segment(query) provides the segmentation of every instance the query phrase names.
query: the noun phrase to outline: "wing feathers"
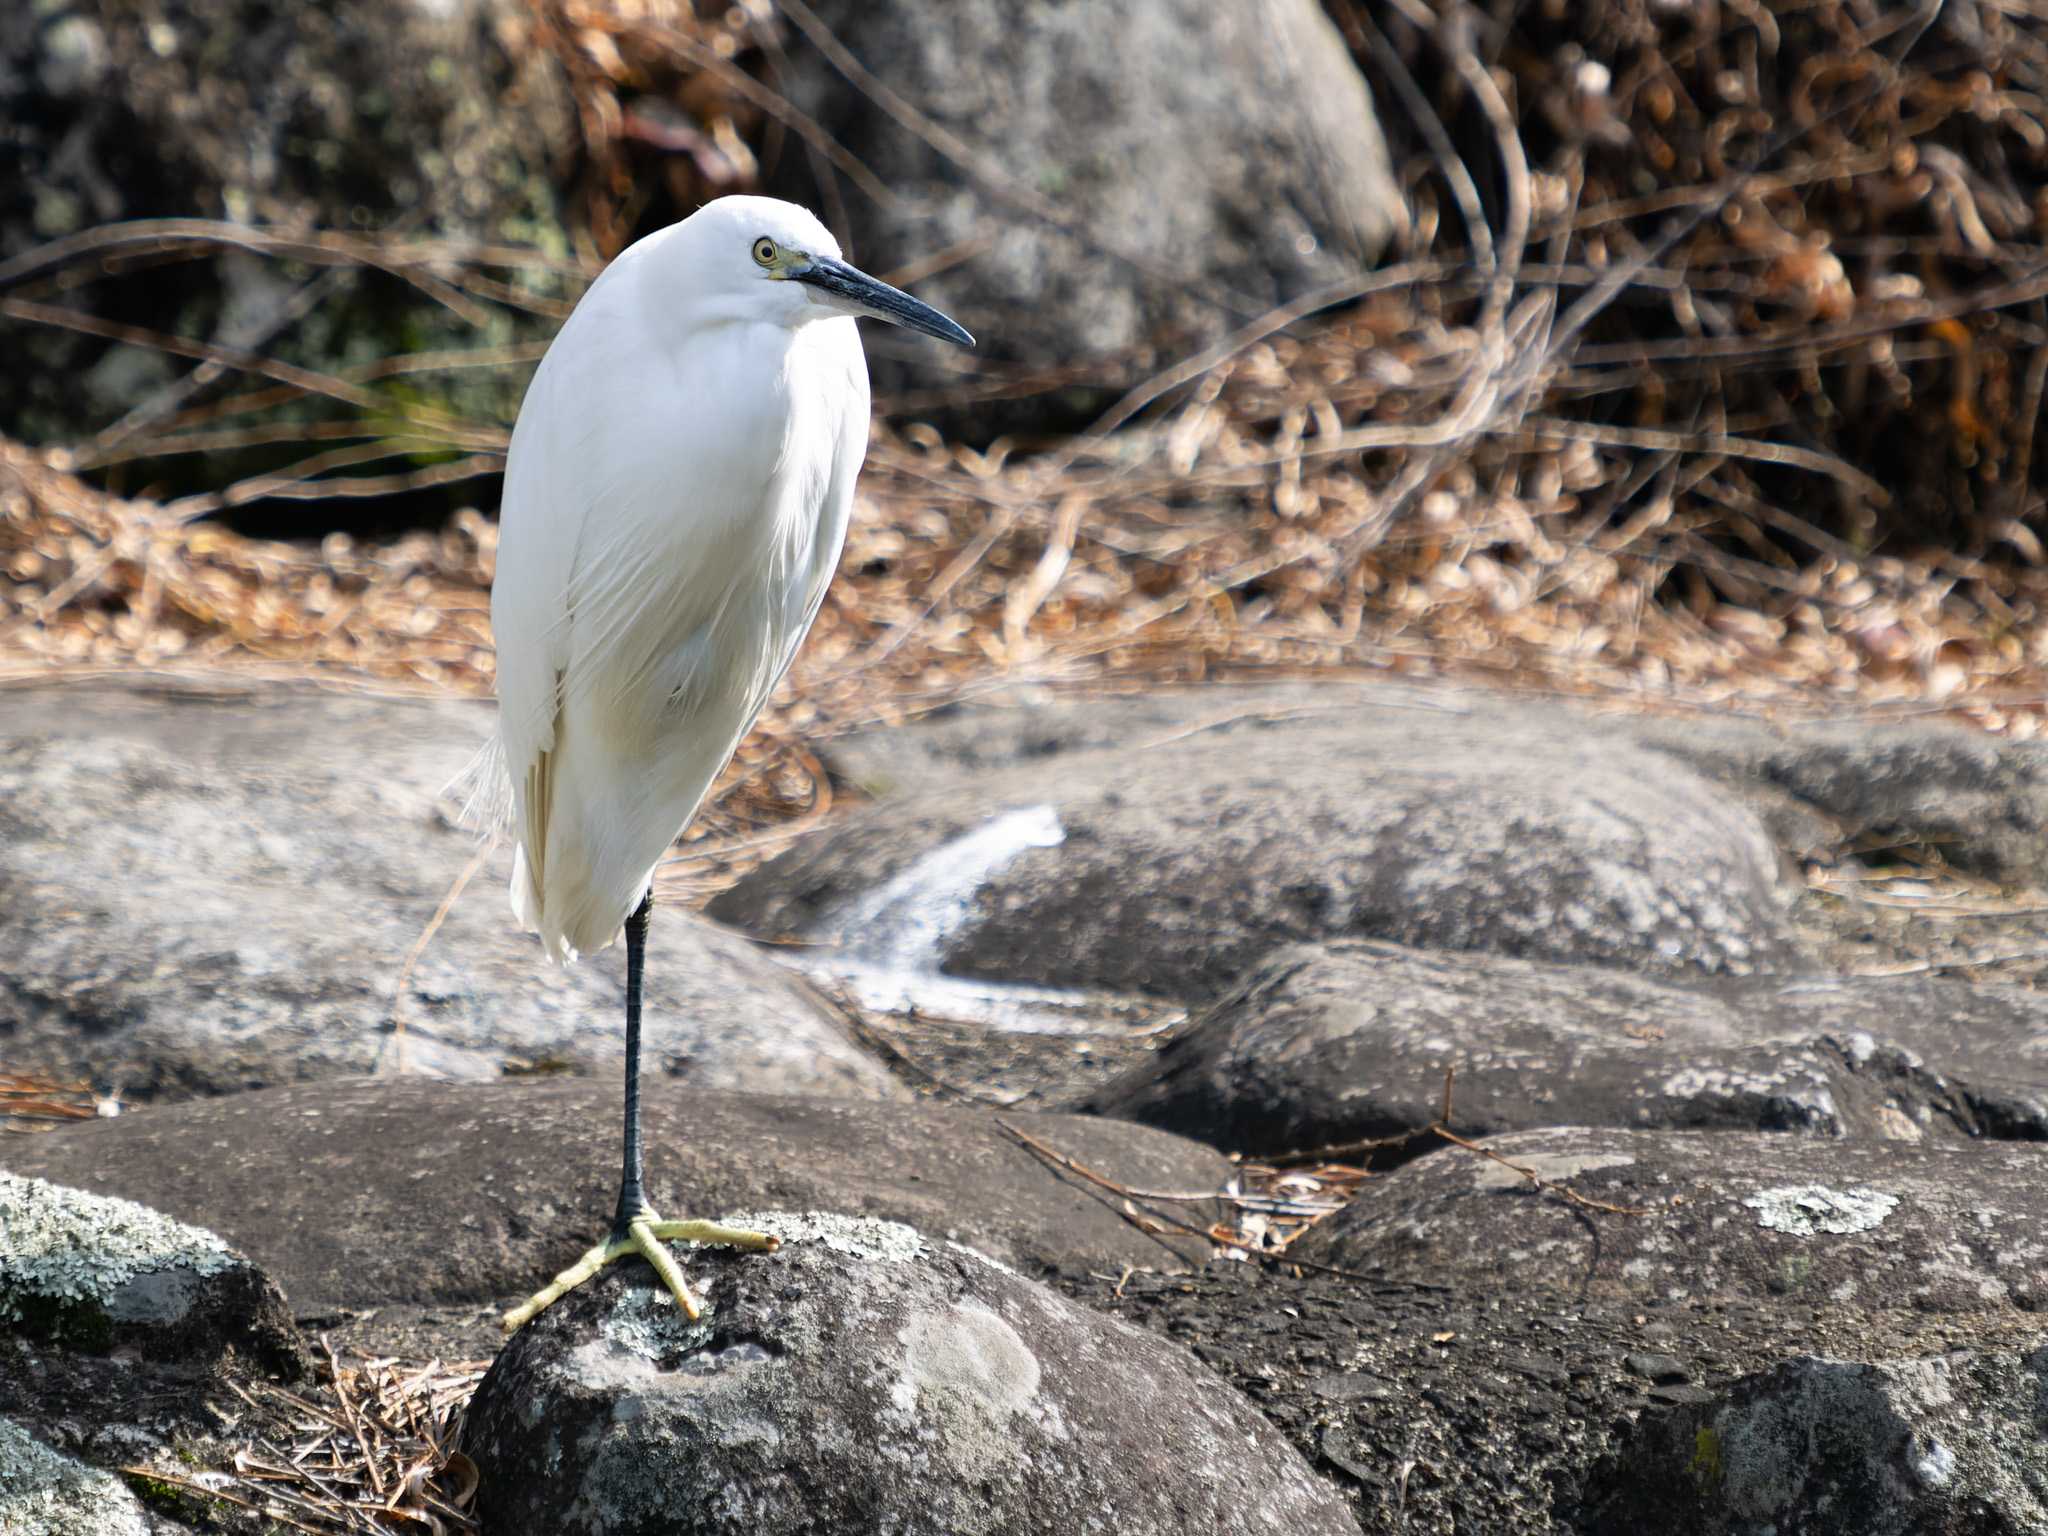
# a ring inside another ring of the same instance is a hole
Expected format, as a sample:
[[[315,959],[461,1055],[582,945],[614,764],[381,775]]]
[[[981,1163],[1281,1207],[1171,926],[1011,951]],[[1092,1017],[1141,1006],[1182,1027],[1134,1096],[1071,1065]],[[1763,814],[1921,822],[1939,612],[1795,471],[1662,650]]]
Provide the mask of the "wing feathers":
[[[867,430],[865,388],[845,412],[820,419],[787,394],[795,357],[750,399],[698,357],[658,352],[640,315],[614,293],[597,305],[604,279],[577,309],[537,376],[513,435],[492,609],[499,650],[500,734],[516,801],[520,856],[514,875],[513,907],[559,960],[609,944],[651,875],[780,679],[835,567]],[[830,321],[796,333],[764,326],[748,330],[746,344],[847,348],[861,368],[853,324]]]

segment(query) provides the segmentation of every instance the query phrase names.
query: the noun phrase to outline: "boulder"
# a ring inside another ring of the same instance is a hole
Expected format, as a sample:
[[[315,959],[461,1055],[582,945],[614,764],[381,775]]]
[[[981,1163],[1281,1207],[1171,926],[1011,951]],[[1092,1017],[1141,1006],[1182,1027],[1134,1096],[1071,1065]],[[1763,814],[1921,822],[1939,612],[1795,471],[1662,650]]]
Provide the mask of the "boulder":
[[[50,1448],[22,1427],[0,1417],[0,1530],[11,1536],[148,1536],[175,1528],[153,1521],[130,1491],[116,1478]]]
[[[1450,1128],[1466,1137],[1547,1126],[1775,1130],[1818,1135],[1966,1141],[1982,1134],[2048,1140],[2048,1002],[2032,990],[1917,978],[1794,981],[1781,978],[1649,979],[1598,967],[1421,951],[1367,940],[1285,948],[1169,1043],[1084,1100],[1082,1108],[1160,1126],[1235,1151],[1263,1154],[1403,1135],[1441,1116],[1447,1069],[1455,1069]],[[1395,1161],[1441,1145],[1426,1138],[1382,1154]]]
[[[177,1222],[143,1206],[0,1171],[0,1330],[43,1344],[101,1354],[121,1350],[152,1360],[211,1365],[233,1350],[263,1368],[301,1376],[308,1364],[282,1295],[264,1274],[212,1232]]]
[[[390,1070],[489,1080],[521,1065],[615,1074],[623,1051],[623,959],[609,953],[557,970],[514,921],[503,893],[509,859],[502,846],[465,890],[395,996],[408,957],[477,848],[440,796],[489,731],[487,705],[272,686],[194,690],[98,684],[10,689],[0,695],[0,893],[0,1034],[10,1066],[84,1078],[130,1099],[163,1099]],[[804,986],[736,936],[684,914],[657,912],[650,945],[644,1050],[650,1071],[700,1085],[893,1099],[905,1092]],[[394,1015],[406,1026],[402,1054],[391,1030]]]
[[[527,43],[528,11],[514,0],[341,0],[336,5],[252,8],[225,0],[175,0],[145,8],[56,0],[0,14],[0,263],[103,223],[194,217],[300,230],[381,231],[568,250],[553,166],[576,132],[571,104],[548,54]],[[303,278],[272,259],[214,251],[212,260],[143,262],[141,279],[108,282],[119,269],[94,261],[95,286],[60,296],[103,317],[201,341],[273,351],[293,362],[328,370],[370,358],[476,341],[468,323],[422,290],[386,273],[357,273],[301,320]],[[56,328],[9,322],[8,349],[19,365],[0,373],[0,422],[30,443],[66,442],[110,423],[164,391],[190,365]],[[502,375],[448,378],[457,413],[509,418],[516,399]],[[513,323],[501,312],[493,341],[511,340]],[[56,294],[15,285],[17,295],[45,300]]]
[[[1345,718],[1362,734],[1461,731],[1480,720],[1508,731],[1565,730],[1591,751],[1609,744],[1643,748],[1710,781],[1758,816],[1774,840],[1795,857],[1867,836],[1934,845],[1952,865],[1998,880],[2033,885],[2048,862],[2048,742],[2024,742],[1941,721],[1764,721],[1721,711],[1660,713],[1543,699],[1467,685],[1346,680],[1301,683],[1203,684],[1117,696],[1014,687],[901,726],[848,734],[821,745],[831,769],[878,798],[914,794],[1027,765],[1056,776],[1065,757],[1193,734],[1253,739],[1263,723]]]
[[[713,902],[712,914],[755,933],[835,940],[845,961],[863,960],[881,935],[917,929],[922,957],[897,944],[889,962],[1043,985],[1099,986],[1202,1002],[1220,996],[1272,951],[1290,942],[1372,936],[1413,946],[1600,964],[1666,974],[1770,972],[1798,962],[1777,853],[1757,819],[1711,785],[1660,755],[1584,732],[1571,714],[1458,715],[1416,710],[1390,729],[1376,713],[1255,714],[1130,745],[1063,751],[1050,759],[893,798],[799,843]]]
[[[1914,1536],[1934,1532],[2022,1536],[2048,1529],[2048,1341],[2028,1352],[1964,1352],[1923,1359],[1868,1362],[1801,1357],[1710,1397],[1649,1415],[1591,1478],[1585,1536],[1626,1536],[1649,1529],[1677,1536],[1743,1536],[1765,1528],[1816,1536]]]
[[[524,1327],[497,1359],[467,1411],[461,1442],[480,1470],[479,1518],[504,1536],[653,1536],[885,1530],[904,1536],[1028,1536],[1100,1529],[1140,1536],[1188,1531],[1309,1536],[1358,1530],[1344,1506],[1257,1412],[1178,1348],[1076,1305],[978,1254],[893,1223],[815,1214],[746,1217],[785,1239],[772,1255],[705,1250],[691,1257],[707,1302],[701,1321],[689,1323],[647,1272],[612,1270]]]
[[[1843,1361],[1924,1360],[1957,1355],[2025,1361],[2048,1343],[2041,1315],[2012,1311],[1963,1314],[1774,1298],[1763,1304],[1555,1293],[1524,1269],[1503,1263],[1487,1278],[1470,1271],[1418,1283],[1219,1263],[1187,1277],[1143,1274],[1063,1278],[1067,1294],[1181,1343],[1250,1398],[1314,1465],[1347,1490],[1360,1526],[1373,1536],[1410,1536],[1416,1532],[1513,1532],[1517,1536],[1587,1536],[1590,1503],[1632,1479],[1638,1499],[1604,1533],[1710,1529],[1734,1535],[1855,1530],[1827,1522],[1829,1486],[1815,1481],[1775,1517],[1703,1527],[1655,1518],[1659,1499],[1695,1498],[1690,1437],[1672,1436],[1671,1455],[1631,1452],[1662,1413],[1725,1401],[1738,1382],[1764,1376],[1793,1358],[1821,1354]],[[2001,1365],[1996,1373],[1957,1368],[1947,1379],[1956,1399],[1940,1411],[1948,1424],[1974,1423],[1978,1445],[2001,1436],[2007,1445],[2026,1432],[2024,1377]],[[1958,1522],[1903,1527],[1917,1531],[2033,1532],[2039,1525]],[[1595,1479],[1596,1468],[1629,1451],[1619,1477]],[[1944,1438],[1962,1462],[1969,1441]]]
[[[176,1536],[190,1517],[210,1531],[221,1505],[182,1486],[195,1466],[223,1464],[238,1448],[222,1437],[241,1417],[219,1406],[264,1377],[301,1382],[313,1374],[301,1338],[276,1284],[218,1237],[135,1204],[0,1172],[0,1530],[12,1536]],[[112,1475],[140,1464],[166,1470],[121,1481]]]
[[[1951,865],[1997,880],[2035,885],[2048,865],[2048,743],[2013,741],[1954,723],[1887,721],[1875,724],[1824,721],[1780,725],[1725,717],[1674,719],[1646,717],[1630,727],[1637,739],[1742,794],[1766,820],[1781,843],[1794,851],[1866,836],[1935,845]]]
[[[1574,1296],[1822,1306],[1967,1314],[2048,1312],[2048,1210],[2039,1197],[2044,1155],[2024,1143],[1952,1148],[1745,1134],[1567,1128],[1488,1137],[1485,1158],[1453,1147],[1367,1183],[1359,1197],[1289,1250],[1302,1258],[1373,1277],[1492,1288],[1504,1281]],[[1533,1184],[1518,1168],[1599,1205],[1589,1206]]]
[[[1334,26],[1314,0],[1098,0],[1021,8],[991,0],[813,0],[782,83],[791,100],[858,156],[893,196],[881,202],[851,179],[821,197],[805,156],[784,155],[777,191],[845,214],[858,259],[878,273],[951,252],[955,258],[916,280],[918,291],[976,333],[981,357],[1010,365],[1035,398],[976,402],[957,425],[984,436],[1018,427],[1079,424],[1117,387],[1289,300],[1359,274],[1407,220],[1367,87]],[[943,385],[948,379],[881,340],[873,363],[881,390]],[[828,31],[874,83],[813,46]],[[1092,389],[1043,382],[1083,372]]]
[[[522,1300],[602,1234],[616,1202],[620,1105],[616,1084],[571,1079],[491,1085],[377,1081],[309,1085],[166,1107],[0,1143],[0,1156],[15,1171],[143,1201],[218,1231],[280,1280],[299,1308]],[[658,1081],[643,1090],[648,1195],[662,1215],[680,1219],[772,1204],[816,1206],[906,1221],[1023,1269],[1184,1268],[1207,1258],[1207,1240],[1169,1231],[1154,1237],[1123,1216],[1119,1199],[1079,1177],[1052,1171],[982,1110],[698,1091]],[[1082,1116],[1004,1116],[1075,1162],[1135,1188],[1195,1192],[1221,1188],[1229,1165],[1213,1151],[1151,1129]],[[1217,1215],[1196,1204],[1181,1213],[1199,1228]]]

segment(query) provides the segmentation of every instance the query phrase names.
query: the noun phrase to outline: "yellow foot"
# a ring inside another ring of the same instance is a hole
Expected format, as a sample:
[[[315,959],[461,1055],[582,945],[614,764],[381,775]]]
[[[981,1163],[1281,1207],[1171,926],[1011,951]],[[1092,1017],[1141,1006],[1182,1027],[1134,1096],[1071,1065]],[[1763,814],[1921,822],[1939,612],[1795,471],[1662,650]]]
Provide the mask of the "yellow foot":
[[[569,1292],[621,1258],[636,1253],[650,1262],[691,1321],[699,1319],[699,1309],[674,1258],[662,1244],[665,1239],[731,1246],[764,1253],[779,1248],[779,1239],[771,1235],[707,1221],[662,1221],[649,1214],[631,1222],[626,1235],[595,1246],[523,1304],[502,1315],[502,1329],[509,1335]]]

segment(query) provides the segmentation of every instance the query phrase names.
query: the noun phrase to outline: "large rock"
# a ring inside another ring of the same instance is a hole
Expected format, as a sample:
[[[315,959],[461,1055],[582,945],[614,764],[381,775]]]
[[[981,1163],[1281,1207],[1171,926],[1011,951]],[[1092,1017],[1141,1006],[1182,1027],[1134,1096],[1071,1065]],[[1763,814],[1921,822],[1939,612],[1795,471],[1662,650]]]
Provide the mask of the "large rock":
[[[527,10],[506,0],[348,0],[326,6],[249,7],[230,0],[174,0],[147,8],[77,0],[0,10],[0,262],[102,223],[189,216],[293,229],[382,230],[567,249],[553,167],[575,133],[570,103],[548,55],[527,43]],[[110,283],[104,261],[84,302],[100,315],[193,339],[280,353],[296,362],[325,368],[477,338],[468,325],[430,295],[394,277],[367,273],[297,320],[293,301],[304,280],[268,258],[237,256],[145,266],[142,278]],[[17,364],[0,374],[0,423],[30,442],[68,441],[142,404],[189,367],[154,352],[14,322],[7,341]],[[501,376],[487,386],[455,378],[450,405],[489,417],[516,404]],[[510,340],[512,323],[501,313],[491,340]]]
[[[1678,761],[1746,804],[1783,848],[1797,856],[1866,838],[1935,846],[1951,864],[2000,880],[2034,885],[2048,862],[2048,742],[2021,742],[1942,722],[1762,721],[1719,712],[1645,713],[1443,683],[1416,685],[1342,680],[1301,683],[1193,686],[1112,697],[1012,687],[980,704],[940,711],[912,725],[853,733],[821,745],[831,769],[877,796],[916,795],[1029,764],[1055,775],[1069,757],[1199,732],[1253,740],[1261,721],[1343,717],[1365,735],[1443,730],[1438,718],[1491,721],[1507,731],[1568,729],[1589,751],[1617,743]]]
[[[1951,726],[1905,722],[1767,722],[1707,714],[1644,714],[1632,708],[1529,698],[1470,687],[1335,681],[1156,689],[1128,696],[1018,687],[906,726],[836,738],[822,749],[832,770],[910,817],[918,804],[1015,777],[1057,785],[1075,766],[1124,751],[1166,752],[1182,742],[1230,742],[1253,764],[1276,732],[1342,722],[1362,740],[1418,736],[1447,746],[1487,730],[1512,743],[1528,735],[1569,737],[1579,752],[1633,766],[1653,786],[1678,764],[1681,784],[1705,780],[1763,827],[1790,870],[1803,863],[1833,868],[1844,878],[1822,890],[1791,891],[1794,924],[1805,954],[1763,969],[1882,970],[1906,961],[1954,969],[1988,954],[2017,956],[1997,974],[2032,983],[2048,927],[2037,892],[1962,888],[1930,869],[1925,883],[1854,884],[1862,863],[1895,871],[1930,854],[2009,886],[2034,886],[2048,849],[2048,743],[2018,743]],[[1852,899],[1858,889],[1876,891],[1872,901]]]
[[[1767,1529],[1817,1536],[1916,1536],[1936,1532],[1992,1536],[2029,1536],[2048,1529],[2048,1342],[2027,1353],[1987,1352],[1870,1363],[1802,1357],[1712,1398],[1644,1417],[1641,1427],[1598,1470],[1588,1491],[1585,1536],[1628,1536],[1650,1529],[1676,1536],[1741,1536]]]
[[[1951,865],[1996,879],[2037,885],[2048,862],[2048,743],[2012,741],[1952,723],[1885,722],[1880,724],[1817,722],[1781,726],[1727,717],[1679,720],[1647,717],[1629,727],[1636,738],[1736,790],[1754,805],[1784,845],[1796,851],[1862,837],[1935,845]]]
[[[718,898],[712,913],[760,934],[836,938],[854,960],[880,931],[925,922],[930,964],[954,973],[1052,984],[1105,986],[1193,1000],[1217,997],[1274,949],[1292,941],[1367,936],[1428,948],[1481,951],[1672,973],[1782,971],[1799,955],[1785,921],[1778,855],[1756,818],[1706,782],[1657,754],[1585,733],[1571,714],[1458,715],[1424,710],[1403,714],[1391,729],[1375,713],[1249,714],[1211,729],[1171,732],[1154,743],[1060,752],[1058,758],[886,800],[861,817],[814,835]]]
[[[307,1366],[301,1345],[277,1286],[212,1232],[183,1224],[137,1204],[0,1172],[0,1329],[44,1343],[99,1353],[124,1350],[155,1360],[215,1363],[232,1350],[265,1367],[301,1375]]]
[[[15,1171],[141,1201],[217,1231],[279,1279],[299,1308],[521,1299],[586,1248],[609,1222],[616,1196],[620,1103],[615,1084],[561,1080],[487,1085],[391,1081],[312,1085],[174,1106],[0,1143],[0,1156]],[[1207,1240],[1170,1232],[1155,1238],[1122,1216],[1118,1199],[1082,1179],[1055,1173],[980,1110],[700,1092],[657,1082],[644,1093],[648,1195],[663,1214],[678,1219],[766,1205],[804,1205],[902,1220],[1025,1269],[1183,1268],[1207,1258]],[[1229,1167],[1216,1153],[1158,1131],[1086,1116],[1005,1116],[1075,1162],[1136,1188],[1199,1192],[1221,1187]],[[1212,1218],[1197,1205],[1184,1214],[1199,1227]]]
[[[1655,1456],[1633,1450],[1665,1413],[1727,1401],[1739,1381],[1762,1377],[1794,1357],[1821,1354],[1843,1361],[1923,1361],[1970,1352],[1945,1381],[1955,1398],[1919,1424],[1974,1427],[1942,1442],[1975,1472],[1999,1465],[1995,1457],[1976,1458],[1971,1445],[2022,1446],[2029,1431],[2023,1375],[2010,1366],[2048,1345],[2041,1315],[2012,1311],[1963,1314],[1775,1300],[1769,1305],[1555,1293],[1523,1267],[1502,1262],[1491,1276],[1452,1275],[1443,1283],[1370,1282],[1284,1267],[1214,1264],[1198,1274],[1073,1277],[1062,1282],[1070,1295],[1187,1344],[1199,1358],[1253,1399],[1315,1465],[1346,1487],[1361,1527],[1373,1536],[1506,1531],[1519,1536],[1587,1536],[1589,1501],[1632,1479],[1638,1499],[1606,1533],[1702,1529],[1654,1517],[1660,1500],[1696,1497],[1690,1436]],[[1826,1522],[1833,1483],[1814,1480],[1770,1518],[1704,1527],[1728,1536],[1854,1530]],[[1896,1467],[1905,1471],[1907,1440],[1878,1418],[1857,1435],[1865,1446],[1893,1439]],[[1908,1525],[1915,1531],[2037,1532],[2039,1525]],[[1594,1480],[1595,1469],[1626,1451],[1619,1478]],[[1838,1416],[1823,1420],[1828,1434],[1847,1427]],[[1982,1487],[1958,1476],[1962,1496]],[[1980,1372],[1967,1358],[2001,1362]],[[1912,1493],[1908,1508],[1936,1509]]]
[[[797,41],[785,87],[792,100],[859,156],[894,196],[880,203],[849,180],[832,199],[817,199],[804,156],[784,155],[781,192],[829,207],[842,201],[861,261],[879,272],[959,248],[960,257],[919,280],[916,288],[978,335],[982,357],[1032,370],[1083,370],[1094,390],[979,402],[959,425],[986,435],[1010,426],[1083,420],[1101,388],[1215,339],[1277,304],[1359,273],[1406,220],[1367,88],[1335,28],[1313,0],[1109,0],[1027,8],[991,0],[814,0],[811,10],[882,84],[880,92]],[[883,353],[875,370],[884,390],[946,378]],[[883,92],[902,99],[944,138],[903,120]]]
[[[86,1077],[131,1099],[168,1098],[400,1068],[391,1017],[404,1020],[406,1069],[442,1077],[493,1078],[521,1063],[614,1073],[623,1051],[623,961],[612,953],[556,970],[509,914],[502,848],[465,891],[393,1000],[406,959],[476,847],[438,798],[489,730],[487,706],[273,687],[196,692],[99,685],[0,692],[0,1037],[11,1066]],[[904,1092],[804,987],[737,937],[683,914],[657,913],[649,953],[645,1049],[650,1071],[704,1086],[889,1098]]]
[[[171,1527],[154,1522],[129,1490],[110,1474],[86,1465],[47,1446],[23,1428],[0,1417],[0,1530],[11,1536],[148,1536]]]
[[[1355,1201],[1295,1245],[1300,1257],[1376,1277],[1474,1287],[1496,1285],[1505,1270],[1521,1284],[1573,1295],[1664,1301],[1691,1298],[1734,1304],[1781,1304],[1964,1313],[2048,1312],[2048,1209],[2039,1196],[2045,1154],[2022,1143],[1944,1148],[1741,1134],[1563,1128],[1498,1136],[1481,1143],[1493,1158],[1448,1148],[1369,1183]],[[1630,1214],[1589,1207],[1532,1184],[1516,1168]]]
[[[304,1379],[312,1374],[302,1341],[276,1285],[217,1236],[131,1203],[0,1172],[0,1531],[14,1536],[176,1536],[186,1526],[163,1515],[166,1507],[212,1531],[221,1505],[184,1487],[194,1466],[225,1464],[241,1447],[224,1443],[224,1431],[241,1419],[218,1406],[263,1378]],[[130,1479],[150,1500],[146,1510],[113,1475],[140,1465],[166,1471]]]
[[[616,1270],[563,1300],[519,1333],[496,1361],[466,1413],[462,1444],[480,1470],[479,1516],[503,1536],[773,1536],[820,1531],[890,1531],[902,1536],[1062,1536],[1081,1530],[1172,1536],[1189,1531],[1307,1536],[1357,1531],[1340,1498],[1312,1474],[1269,1424],[1180,1349],[1080,1307],[976,1254],[894,1223],[773,1214],[753,1220],[786,1239],[773,1255],[704,1251],[692,1258],[707,1300],[703,1320],[690,1325],[646,1273]]]
[[[2031,990],[1916,978],[1794,981],[1777,978],[1647,979],[1587,965],[1563,965],[1354,942],[1286,948],[1167,1045],[1085,1100],[1084,1108],[1160,1126],[1232,1150],[1265,1153],[1395,1136],[1430,1125],[1441,1116],[1446,1070],[1455,1069],[1450,1128],[1467,1136],[1548,1126],[1778,1130],[1820,1135],[1964,1141],[1984,1134],[2048,1141],[2048,1002]],[[1429,1151],[1440,1145],[1427,1137],[1387,1156]]]

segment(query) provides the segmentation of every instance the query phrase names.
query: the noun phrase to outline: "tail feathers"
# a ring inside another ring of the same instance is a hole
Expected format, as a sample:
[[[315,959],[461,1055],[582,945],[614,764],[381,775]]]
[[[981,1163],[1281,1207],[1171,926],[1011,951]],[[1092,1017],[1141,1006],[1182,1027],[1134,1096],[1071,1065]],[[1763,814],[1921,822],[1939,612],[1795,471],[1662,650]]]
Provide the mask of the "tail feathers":
[[[542,895],[536,886],[523,846],[515,849],[510,888],[510,900],[514,916],[524,928],[539,934],[549,959],[558,966],[573,963],[579,956],[579,951],[568,943],[565,935],[551,929],[545,920]]]
[[[588,864],[568,856],[559,841],[548,862],[546,890],[537,885],[523,847],[516,850],[510,889],[512,910],[522,925],[538,934],[551,961],[565,965],[610,946],[619,936],[625,915],[636,906],[652,881],[653,869],[646,870],[629,890],[604,889],[593,882]]]
[[[514,820],[514,798],[501,739],[493,732],[458,775],[443,788],[441,796],[457,803],[456,823],[486,838],[494,835]]]

